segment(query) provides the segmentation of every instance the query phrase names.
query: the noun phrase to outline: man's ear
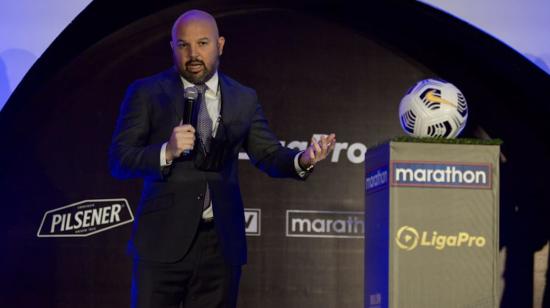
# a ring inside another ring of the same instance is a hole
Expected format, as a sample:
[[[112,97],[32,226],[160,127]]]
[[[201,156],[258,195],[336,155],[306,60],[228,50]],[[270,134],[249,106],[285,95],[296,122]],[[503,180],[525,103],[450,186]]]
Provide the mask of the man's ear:
[[[225,38],[222,36],[221,35],[218,39],[218,54],[220,57],[223,53],[223,49],[225,42]]]

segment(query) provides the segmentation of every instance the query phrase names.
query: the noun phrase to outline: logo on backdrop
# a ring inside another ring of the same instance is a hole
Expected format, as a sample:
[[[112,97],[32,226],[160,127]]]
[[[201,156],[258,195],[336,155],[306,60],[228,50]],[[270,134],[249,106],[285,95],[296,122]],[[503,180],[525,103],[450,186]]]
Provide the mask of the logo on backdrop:
[[[364,238],[364,212],[328,211],[300,210],[286,210],[286,237],[293,237],[340,238]]]
[[[359,164],[364,162],[366,151],[367,153],[367,147],[365,144],[358,142],[354,143],[344,142],[337,142],[334,148],[330,157],[330,161],[333,163],[338,163],[342,158],[346,159],[350,162],[355,164]],[[297,140],[288,142],[281,140],[280,142],[283,146],[287,146],[288,148],[297,149],[302,151],[306,149],[309,144],[309,141],[297,141]],[[249,157],[246,153],[242,152],[238,154],[240,160],[249,160]],[[321,136],[325,136],[322,134],[314,134],[313,137],[317,140],[319,140]]]
[[[85,200],[45,212],[37,234],[38,237],[85,237],[123,225],[132,222],[134,219],[132,212],[126,199],[99,199],[95,200]]]
[[[261,234],[261,209],[259,209],[245,208],[244,212],[245,220],[245,231],[247,236],[260,236]]]
[[[491,164],[473,164],[463,163],[441,162],[403,161],[392,161],[390,170],[391,172],[391,186],[398,186],[427,187],[471,188],[488,189],[492,188],[492,183]]]
[[[395,242],[398,247],[403,250],[410,251],[418,247],[426,247],[441,251],[447,248],[451,247],[453,248],[464,247],[483,248],[486,244],[486,238],[482,236],[476,236],[472,235],[467,232],[459,232],[455,234],[445,235],[435,231],[430,232],[426,231],[419,232],[418,230],[413,227],[407,226],[403,226],[398,230],[395,238]]]

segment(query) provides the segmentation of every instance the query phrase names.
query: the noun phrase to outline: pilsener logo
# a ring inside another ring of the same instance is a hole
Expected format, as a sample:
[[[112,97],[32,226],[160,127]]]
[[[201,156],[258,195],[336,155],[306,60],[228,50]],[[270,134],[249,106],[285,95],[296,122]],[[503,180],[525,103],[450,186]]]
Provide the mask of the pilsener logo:
[[[452,246],[453,248],[460,247],[466,247],[481,248],[486,245],[486,238],[482,236],[476,236],[472,235],[467,232],[460,232],[448,235],[440,234],[436,231],[429,232],[425,231],[420,232],[415,228],[408,226],[403,226],[396,232],[395,242],[398,247],[403,250],[410,251],[418,247],[428,247],[437,250],[442,250]]]
[[[429,187],[446,187],[467,188],[490,189],[492,186],[492,164],[482,164],[456,163],[448,162],[433,162],[411,161],[391,161],[391,186],[398,186]]]
[[[132,222],[134,219],[133,215],[126,199],[99,199],[97,200],[86,200],[48,211],[45,213],[37,234],[38,237],[85,237]]]
[[[260,236],[261,234],[261,209],[244,208],[245,224],[245,232],[247,236]]]
[[[306,237],[329,238],[364,238],[364,212],[358,212],[324,211],[302,210],[286,210],[286,237]]]

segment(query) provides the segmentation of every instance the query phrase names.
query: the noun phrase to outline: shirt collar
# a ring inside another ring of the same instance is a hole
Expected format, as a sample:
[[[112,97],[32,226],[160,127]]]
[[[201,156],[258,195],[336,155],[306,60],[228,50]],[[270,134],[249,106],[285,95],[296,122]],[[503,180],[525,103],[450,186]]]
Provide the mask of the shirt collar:
[[[219,78],[217,70],[212,77],[204,83],[207,87],[207,92],[212,91],[210,92],[216,95],[217,95],[219,87],[218,88],[219,82]],[[184,89],[186,88],[195,86],[196,85],[192,83],[187,80],[180,75],[180,77],[183,83],[184,87]]]

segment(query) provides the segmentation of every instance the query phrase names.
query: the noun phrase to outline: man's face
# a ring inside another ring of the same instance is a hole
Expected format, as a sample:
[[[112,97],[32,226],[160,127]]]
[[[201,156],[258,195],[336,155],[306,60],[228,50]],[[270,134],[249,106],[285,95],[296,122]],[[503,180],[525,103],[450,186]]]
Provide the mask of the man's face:
[[[172,34],[171,46],[172,46],[174,62],[180,73],[187,80],[195,84],[201,84],[207,81],[217,70],[219,63],[219,56],[223,53],[224,37],[218,37],[217,29],[215,23],[208,20],[194,19],[189,20],[183,20],[176,25]]]

